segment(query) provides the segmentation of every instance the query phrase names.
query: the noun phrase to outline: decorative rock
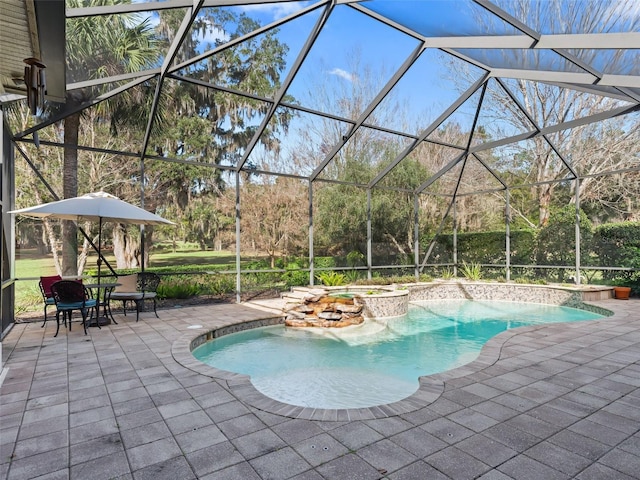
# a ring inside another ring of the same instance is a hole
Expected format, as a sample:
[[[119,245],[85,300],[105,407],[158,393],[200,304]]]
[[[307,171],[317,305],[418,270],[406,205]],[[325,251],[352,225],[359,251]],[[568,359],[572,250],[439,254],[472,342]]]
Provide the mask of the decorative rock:
[[[362,302],[356,297],[349,297],[331,296],[327,290],[316,289],[311,291],[301,299],[299,304],[287,305],[286,311],[288,314],[285,320],[285,325],[291,327],[312,327],[337,328],[358,325],[364,322],[364,318],[361,314],[363,310]]]
[[[314,308],[311,307],[307,305],[298,305],[293,308],[290,310],[297,312],[305,313],[309,314],[314,312]]]
[[[335,306],[335,310],[339,312],[346,313],[360,313],[364,307],[360,305],[354,305],[336,304]]]
[[[318,296],[323,296],[328,294],[327,290],[326,289],[318,288],[316,289],[312,289],[307,292],[311,295]]]
[[[332,324],[327,326],[331,327],[335,327],[339,328],[344,327],[361,324],[363,321],[364,323],[364,318],[360,316],[356,316],[356,317],[349,318],[343,317],[342,320],[333,322],[327,322]]]
[[[324,296],[322,295],[316,295],[310,296],[308,295],[303,298],[304,303],[308,304],[311,303],[316,303],[320,301]]]
[[[317,314],[317,318],[328,320],[337,321],[342,319],[342,314],[335,312],[331,312],[325,311]]]
[[[320,302],[329,303],[344,304],[353,305],[354,303],[354,298],[342,297],[324,296],[318,301]]]
[[[343,316],[343,322],[347,325],[345,326],[352,325],[358,325],[364,322],[364,317],[360,315],[356,315],[352,316]]]
[[[308,327],[313,326],[312,324],[304,319],[298,319],[287,317],[285,320],[285,324],[286,326],[295,327]]]

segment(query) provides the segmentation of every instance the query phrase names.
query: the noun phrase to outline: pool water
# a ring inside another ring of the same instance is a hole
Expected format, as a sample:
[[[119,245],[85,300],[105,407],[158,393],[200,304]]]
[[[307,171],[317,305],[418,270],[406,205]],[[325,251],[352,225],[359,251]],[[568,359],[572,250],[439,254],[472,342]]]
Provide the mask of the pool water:
[[[522,326],[547,323],[580,321],[601,318],[601,315],[578,309],[546,305],[491,301],[447,300],[421,302],[410,305],[408,315],[387,320],[385,328],[372,328],[371,324],[343,329],[293,329],[282,326],[263,327],[221,337],[204,344],[193,351],[194,356],[203,362],[220,369],[249,375],[255,388],[267,396],[292,405],[315,408],[359,408],[395,402],[411,395],[418,389],[418,377],[445,371],[461,366],[476,359],[483,346],[489,339],[505,330]]]

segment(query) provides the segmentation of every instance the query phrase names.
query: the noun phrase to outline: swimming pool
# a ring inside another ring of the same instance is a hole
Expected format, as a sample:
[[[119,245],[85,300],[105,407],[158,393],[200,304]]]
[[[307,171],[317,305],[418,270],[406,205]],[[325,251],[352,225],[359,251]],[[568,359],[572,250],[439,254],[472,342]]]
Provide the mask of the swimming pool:
[[[224,336],[208,342],[193,350],[193,355],[202,362],[220,369],[249,375],[255,388],[269,397],[296,406],[327,409],[358,408],[391,403],[410,396],[418,389],[418,377],[446,371],[473,361],[489,338],[510,328],[547,323],[579,321],[602,318],[601,315],[578,309],[546,305],[490,301],[447,300],[412,303],[406,316],[390,319],[383,325],[371,323],[337,332],[333,329],[328,331],[291,329],[281,326],[264,327]]]

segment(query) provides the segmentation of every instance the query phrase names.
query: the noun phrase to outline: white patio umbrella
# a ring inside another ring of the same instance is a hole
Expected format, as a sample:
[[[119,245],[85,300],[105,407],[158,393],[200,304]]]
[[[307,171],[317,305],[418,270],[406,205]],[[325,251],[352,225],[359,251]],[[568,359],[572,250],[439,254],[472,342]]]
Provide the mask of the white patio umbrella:
[[[100,283],[101,249],[101,234],[103,221],[112,221],[117,223],[157,225],[164,224],[174,225],[174,223],[159,216],[122,200],[105,192],[101,191],[77,197],[70,198],[8,212],[38,218],[51,218],[78,221],[99,221],[98,252],[98,283]]]

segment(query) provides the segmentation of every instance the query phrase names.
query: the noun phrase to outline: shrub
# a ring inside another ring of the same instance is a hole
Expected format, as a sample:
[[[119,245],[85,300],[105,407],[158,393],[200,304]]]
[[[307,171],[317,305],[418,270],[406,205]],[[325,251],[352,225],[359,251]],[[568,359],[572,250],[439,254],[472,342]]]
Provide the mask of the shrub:
[[[243,269],[248,270],[266,270],[271,268],[269,262],[266,260],[254,260],[246,263],[243,267]]]
[[[360,279],[356,282],[354,282],[358,285],[387,285],[391,283],[388,278],[379,276],[374,276],[370,279]]]
[[[361,285],[381,285],[415,283],[416,279],[414,275],[405,275],[403,276],[375,277],[371,279],[360,279],[354,284]],[[421,274],[418,281],[427,282],[432,281],[432,277],[426,274]]]
[[[340,286],[346,284],[346,277],[344,274],[332,271],[319,272],[316,277],[323,285],[328,286]]]
[[[441,278],[447,280],[451,279],[454,277],[454,273],[452,269],[448,267],[441,270],[440,275]]]
[[[336,266],[335,258],[331,257],[315,257],[314,262],[314,267],[319,269],[324,268],[331,268]]]
[[[484,264],[501,264],[505,262],[506,234],[504,230],[467,233],[457,233],[457,249],[459,257],[464,258],[468,261]],[[530,263],[534,260],[536,243],[536,231],[532,229],[523,229],[519,230],[510,230],[510,243],[511,263],[525,265]],[[453,241],[453,235],[441,235],[436,239],[436,243],[430,258],[430,263],[452,263]]]
[[[593,244],[600,266],[613,267],[640,268],[640,222],[623,222],[614,224],[603,224],[596,228],[593,240]],[[603,271],[602,275],[605,280],[616,281],[620,283],[630,283],[640,281],[640,272],[626,271]]]
[[[536,260],[539,265],[557,265],[566,266],[575,265],[575,235],[576,213],[575,206],[568,205],[551,213],[548,224],[539,231]],[[592,240],[592,224],[584,212],[579,210],[579,220],[581,239],[581,264],[588,264],[590,247]],[[556,270],[546,270],[550,276],[555,273],[558,281],[563,281],[565,274],[564,268]]]
[[[482,277],[481,265],[478,263],[469,263],[463,262],[461,269],[462,273],[466,279],[476,281],[481,279]]]
[[[349,252],[346,257],[348,265],[353,268],[354,267],[366,264],[366,259],[365,255],[360,252],[356,250],[352,250],[354,251]]]
[[[158,288],[157,292],[158,298],[163,299],[171,298],[180,299],[186,299],[203,293],[203,287],[198,282],[188,278],[172,278],[170,279],[163,279]]]
[[[344,273],[346,282],[350,284],[354,284],[357,283],[360,278],[360,272],[357,270],[349,270],[351,271],[347,271]]]
[[[24,282],[24,284],[20,285],[21,289],[20,296],[16,295],[16,300],[14,309],[16,314],[21,314],[28,311],[32,311],[37,309],[41,309],[43,305],[42,295],[37,282]]]
[[[222,274],[220,275],[215,275],[208,281],[207,288],[210,294],[214,295],[218,295],[227,294],[235,292],[236,288],[236,280],[234,275],[226,274]]]
[[[433,279],[434,278],[427,274],[420,274],[419,277],[419,281],[422,282],[431,282]],[[407,283],[409,283],[408,281]]]
[[[309,272],[302,270],[300,270],[300,266],[296,263],[291,263],[287,264],[286,268],[286,272],[282,273],[282,279],[287,287],[298,286],[304,286],[309,284]]]

